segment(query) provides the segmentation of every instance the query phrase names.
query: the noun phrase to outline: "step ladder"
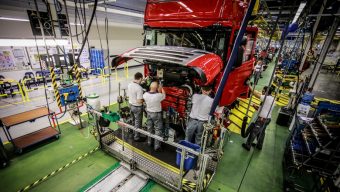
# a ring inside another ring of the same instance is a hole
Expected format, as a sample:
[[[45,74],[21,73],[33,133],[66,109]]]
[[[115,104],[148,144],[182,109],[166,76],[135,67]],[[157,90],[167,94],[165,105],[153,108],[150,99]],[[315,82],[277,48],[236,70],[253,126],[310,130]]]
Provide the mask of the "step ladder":
[[[147,184],[149,177],[140,171],[137,170],[135,171],[130,170],[128,165],[122,162],[121,162],[119,167],[118,167],[104,176],[97,182],[84,191],[89,192],[138,192]]]

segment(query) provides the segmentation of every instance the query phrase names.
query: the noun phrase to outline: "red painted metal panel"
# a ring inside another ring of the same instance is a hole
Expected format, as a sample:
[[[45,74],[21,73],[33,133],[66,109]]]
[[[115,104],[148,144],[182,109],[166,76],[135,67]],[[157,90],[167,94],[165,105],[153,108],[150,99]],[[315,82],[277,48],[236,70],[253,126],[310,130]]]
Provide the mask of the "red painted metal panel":
[[[188,89],[187,88],[173,87],[164,87],[165,93],[166,91],[166,96],[165,100],[162,101],[162,109],[165,111],[167,111],[169,107],[173,108],[176,112],[178,112],[180,117],[184,118],[186,114],[185,115],[187,104],[188,98],[190,97],[190,93]]]
[[[210,53],[196,59],[190,62],[187,66],[190,67],[196,67],[202,70],[203,71],[207,81],[206,82],[204,85],[208,85],[213,83],[215,80],[215,78],[222,69],[223,65],[223,62],[219,56],[215,54],[211,53]]]
[[[191,27],[196,26],[209,26],[206,22],[210,21],[211,23],[215,23],[219,21],[231,21],[235,23],[240,23],[245,13],[245,10],[248,5],[249,0],[245,1],[237,0],[180,0],[163,1],[155,0],[149,0],[146,5],[145,14],[144,20],[146,25],[153,27],[182,27],[189,26]],[[170,21],[182,21],[176,23],[174,22],[166,23]],[[183,22],[187,21],[187,23],[183,26]],[[161,21],[158,24],[157,21]]]
[[[226,84],[223,91],[222,97],[220,102],[220,106],[227,106],[231,104],[235,101],[237,97],[242,96],[242,95],[246,97],[248,92],[248,87],[245,83],[252,73],[253,68],[254,66],[255,60],[253,57],[252,59],[243,63],[240,67],[236,68],[230,73]],[[220,82],[222,74],[222,71],[217,78],[217,82]],[[215,91],[216,91],[219,83],[217,83],[215,87]]]

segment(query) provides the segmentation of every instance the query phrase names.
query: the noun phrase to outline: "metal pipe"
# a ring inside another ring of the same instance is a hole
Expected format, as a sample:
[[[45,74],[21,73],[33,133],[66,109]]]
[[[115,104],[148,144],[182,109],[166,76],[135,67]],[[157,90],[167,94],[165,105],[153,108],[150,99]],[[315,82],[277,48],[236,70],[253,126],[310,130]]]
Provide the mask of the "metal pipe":
[[[334,20],[334,21],[328,34],[324,44],[321,51],[320,55],[318,59],[311,77],[310,84],[309,82],[308,88],[313,88],[315,84],[316,80],[321,69],[322,64],[323,64],[327,54],[332,41],[335,34],[339,25],[339,21],[340,21],[339,17],[335,17]],[[340,7],[338,10],[338,14],[340,11]]]
[[[325,16],[332,16],[337,17],[335,16],[340,16],[340,14],[339,13],[335,14],[311,14],[307,16],[313,17],[318,16],[316,17],[322,16],[320,17]]]
[[[235,63],[238,50],[239,45],[240,47],[241,41],[242,39],[246,30],[247,25],[253,9],[255,4],[256,0],[251,0],[249,4],[249,6],[245,15],[243,19],[242,23],[235,41],[235,43],[232,50],[231,55],[228,61],[223,73],[222,78],[218,87],[215,98],[214,98],[212,106],[210,112],[210,116],[213,116],[215,110],[219,103],[222,96],[223,91],[228,78],[229,74],[231,71],[233,64]]]
[[[313,42],[314,38],[315,35],[321,18],[321,16],[324,10],[325,6],[324,6],[327,2],[327,0],[324,0],[324,2],[321,6],[318,14],[316,15],[321,15],[317,17],[315,22],[311,33],[308,40],[303,57],[300,63],[299,70],[300,71],[302,71],[303,67],[309,52]]]
[[[184,163],[186,152],[187,151],[183,150],[181,152],[181,157],[180,166],[179,181],[178,188],[180,191],[182,187],[183,171],[184,167]]]

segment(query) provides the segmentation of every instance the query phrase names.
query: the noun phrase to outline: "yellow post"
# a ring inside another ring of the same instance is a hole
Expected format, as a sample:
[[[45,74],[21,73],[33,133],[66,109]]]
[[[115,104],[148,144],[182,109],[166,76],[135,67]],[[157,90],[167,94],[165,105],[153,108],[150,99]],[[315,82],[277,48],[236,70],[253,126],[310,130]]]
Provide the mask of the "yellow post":
[[[73,66],[76,72],[76,80],[78,85],[79,95],[81,98],[83,97],[81,85],[81,76],[80,71],[76,62]]]
[[[115,67],[115,73],[116,79],[118,82],[118,74],[117,67]]]
[[[22,97],[22,101],[25,102],[27,102],[25,100],[24,93],[21,86],[19,82],[15,81],[13,82],[16,82],[19,89],[19,91]]]
[[[124,64],[124,68],[126,79],[130,78],[129,77],[128,67],[128,63],[127,62]]]
[[[54,93],[57,103],[58,107],[60,108],[62,107],[61,102],[61,100],[59,92],[57,83],[56,78],[55,71],[54,73],[54,68],[52,67],[50,67],[50,74],[52,82],[53,90],[54,88]]]
[[[27,79],[23,79],[22,85],[23,91],[24,92],[26,97],[26,101],[30,101],[29,96],[29,90],[26,85],[25,85],[27,81],[31,80],[31,78],[25,78]]]
[[[100,71],[101,83],[103,84],[105,82],[104,78],[103,69],[102,68],[98,68],[96,69]]]

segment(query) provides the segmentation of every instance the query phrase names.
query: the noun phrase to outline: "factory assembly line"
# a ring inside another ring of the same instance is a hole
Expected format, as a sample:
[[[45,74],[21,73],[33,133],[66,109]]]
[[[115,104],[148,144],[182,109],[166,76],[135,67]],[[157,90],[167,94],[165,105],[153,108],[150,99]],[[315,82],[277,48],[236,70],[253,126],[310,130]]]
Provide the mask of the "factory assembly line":
[[[177,1],[148,1],[146,5],[144,26],[145,32],[144,46],[133,49],[113,58],[112,67],[114,68],[130,60],[136,60],[144,65],[144,75],[149,82],[156,81],[162,85],[167,97],[162,102],[162,111],[163,125],[166,130],[175,130],[168,139],[151,133],[143,129],[139,129],[133,126],[133,122],[127,102],[129,98],[125,95],[119,95],[118,99],[119,111],[102,113],[88,105],[88,112],[96,117],[98,137],[101,149],[124,163],[83,191],[125,191],[129,186],[132,191],[139,191],[146,184],[146,180],[150,178],[172,191],[204,191],[216,172],[218,163],[223,154],[223,148],[229,132],[226,128],[227,124],[228,107],[239,97],[248,97],[248,88],[247,82],[250,78],[254,65],[254,51],[257,33],[257,27],[246,27],[255,2],[226,1],[202,1],[198,4],[192,1],[185,2]],[[189,146],[181,145],[178,141],[183,138],[192,104],[191,99],[192,95],[198,92],[202,86],[212,86],[215,97],[213,108],[219,106],[218,110],[212,109],[210,120],[204,124],[201,147],[195,150]],[[129,135],[133,132],[139,132],[143,138],[150,137],[161,142],[163,151],[152,151],[146,142],[135,142]],[[111,122],[117,123],[119,128],[115,130],[105,128]],[[237,58],[236,52],[241,55],[241,59]],[[111,183],[109,188],[105,183]],[[235,51],[241,47],[242,51]],[[161,10],[167,10],[166,14]]]
[[[191,192],[216,191],[340,191],[340,104],[339,100],[340,52],[340,1],[314,0],[274,1],[260,0],[17,0],[2,0],[0,22],[5,28],[0,31],[0,163],[1,191],[31,191],[132,192],[166,191]]]
[[[61,79],[59,86],[56,78],[54,68],[50,67],[51,79],[56,100],[60,111],[55,113],[49,112],[50,123],[53,130],[59,127],[58,120],[68,112],[72,113],[75,123],[79,123],[81,128],[83,127],[79,109],[86,106],[87,112],[95,122],[96,131],[95,136],[99,143],[99,148],[121,161],[114,169],[98,178],[90,185],[83,187],[82,191],[140,191],[151,179],[172,191],[204,191],[211,181],[217,169],[219,161],[223,155],[223,150],[225,143],[229,136],[228,123],[229,108],[239,98],[247,98],[249,90],[248,83],[254,68],[254,57],[257,28],[247,25],[255,5],[255,0],[242,1],[222,0],[217,1],[203,0],[198,3],[194,1],[165,1],[149,0],[146,4],[144,20],[144,45],[130,50],[112,58],[111,68],[115,69],[124,63],[133,60],[143,65],[146,82],[143,88],[147,90],[152,82],[159,82],[166,94],[165,98],[161,104],[161,117],[165,131],[162,135],[150,133],[144,126],[140,129],[134,126],[131,110],[128,103],[129,98],[119,85],[119,95],[117,101],[119,107],[118,111],[110,111],[107,106],[103,112],[95,99],[99,96],[83,96],[80,77],[79,61],[80,55],[75,57],[73,52],[69,60],[73,57],[74,65],[69,68],[66,62],[67,76],[73,75],[72,79]],[[212,87],[211,95],[213,99],[209,120],[204,121],[202,136],[198,145],[185,141],[185,135],[192,106],[192,96],[200,92],[202,87]],[[25,191],[79,160],[79,158],[23,189]],[[147,137],[159,142],[162,150],[153,151],[146,141]],[[96,10],[97,2],[95,0],[91,19],[83,43],[79,52],[81,55]],[[33,132],[28,139],[33,144],[49,138],[51,136],[41,136],[42,139],[36,140]],[[142,141],[134,141],[131,137],[132,133],[139,133]],[[50,58],[48,52],[44,62],[50,65],[57,61]],[[108,128],[111,122],[118,124],[118,129]],[[38,19],[43,38],[45,34],[42,27],[43,23]],[[40,17],[37,4],[35,4],[38,18]],[[68,10],[64,1],[66,15]],[[72,51],[74,50],[71,37]],[[73,37],[70,31],[69,36]]]

